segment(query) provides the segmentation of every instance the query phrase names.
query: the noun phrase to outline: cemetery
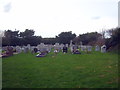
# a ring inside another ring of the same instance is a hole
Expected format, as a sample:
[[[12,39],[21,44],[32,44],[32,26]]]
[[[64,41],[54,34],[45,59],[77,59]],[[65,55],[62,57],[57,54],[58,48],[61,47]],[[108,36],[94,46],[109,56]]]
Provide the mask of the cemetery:
[[[76,38],[75,34],[72,34],[72,32],[63,32],[55,38],[46,38],[48,39],[41,38],[37,36],[33,36],[33,34],[29,34],[32,36],[25,36],[20,38],[18,37],[17,39],[21,42],[15,42],[16,36],[12,39],[11,37],[11,42],[7,41],[10,39],[6,36],[11,36],[4,34],[6,35],[2,40],[2,47],[0,47],[0,55],[2,62],[2,87],[5,88],[117,88],[119,83],[118,60],[119,52],[118,48],[116,48],[119,44],[116,40],[116,36],[114,36],[108,39],[102,38],[102,35],[96,32],[84,34]],[[23,33],[29,32],[30,33],[34,31],[30,30],[25,30],[27,31]],[[8,29],[7,34],[9,34],[9,30]],[[86,39],[86,36],[90,37]],[[68,36],[69,33],[69,38]]]
[[[120,46],[120,0],[0,0],[0,90],[9,89],[29,89],[56,88],[79,88],[84,90],[95,89],[115,89],[120,90],[120,73],[119,68]]]
[[[1,55],[3,63],[3,88],[7,87],[12,88],[63,88],[90,88],[94,88],[105,87],[105,88],[109,87],[114,88],[118,86],[118,74],[117,70],[118,66],[117,63],[118,63],[116,54],[112,54],[108,52],[106,52],[106,47],[105,45],[101,46],[101,47],[97,45],[93,47],[94,46],[87,46],[83,45],[79,46],[78,45],[74,45],[73,46],[72,41],[70,45],[66,45],[57,43],[54,44],[56,45],[47,45],[43,43],[40,44],[36,46],[30,46],[30,43],[26,46],[15,46],[17,47],[10,46],[2,47],[2,53]]]

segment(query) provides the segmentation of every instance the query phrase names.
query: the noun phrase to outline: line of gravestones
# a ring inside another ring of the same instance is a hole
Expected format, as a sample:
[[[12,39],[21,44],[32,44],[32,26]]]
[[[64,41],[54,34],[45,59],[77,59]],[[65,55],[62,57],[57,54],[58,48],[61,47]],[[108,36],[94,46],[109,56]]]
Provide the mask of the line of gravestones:
[[[70,41],[70,45],[66,44],[65,45],[63,44],[55,43],[55,45],[46,45],[43,43],[40,44],[36,46],[30,46],[30,44],[29,44],[26,46],[21,46],[23,47],[18,46],[14,47],[12,46],[0,47],[0,57],[8,57],[13,55],[14,54],[18,54],[22,52],[27,53],[30,51],[32,54],[37,53],[39,53],[35,56],[38,57],[42,57],[46,56],[49,52],[51,52],[52,49],[54,49],[54,53],[56,54],[60,52],[62,49],[62,51],[64,54],[68,52],[68,48],[70,48],[71,53],[74,54],[81,54],[81,52],[79,51],[84,51],[88,53],[91,52],[93,47],[89,45],[85,46],[87,45],[82,45],[82,42],[80,45],[76,45],[72,44],[72,41]],[[105,53],[106,51],[106,46],[104,45],[100,47],[101,46],[96,45],[95,47],[95,51],[100,51],[100,49],[102,53]],[[79,50],[80,48],[81,50]]]

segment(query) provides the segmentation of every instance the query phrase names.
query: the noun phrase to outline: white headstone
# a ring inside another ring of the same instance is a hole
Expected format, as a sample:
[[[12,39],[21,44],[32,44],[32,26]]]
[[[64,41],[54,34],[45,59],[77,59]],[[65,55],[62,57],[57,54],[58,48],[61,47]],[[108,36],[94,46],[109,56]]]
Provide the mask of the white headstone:
[[[92,51],[92,46],[87,46],[87,51],[90,51],[88,52]]]
[[[60,47],[59,43],[55,43],[54,47],[55,51],[57,49],[59,52],[61,49],[61,45]]]
[[[100,51],[100,48],[97,44],[95,47],[95,51]]]
[[[26,46],[25,45],[23,51],[24,49],[24,53],[27,53],[29,50],[30,49]]]
[[[29,45],[28,43],[27,47],[30,51],[31,48],[30,43]]]
[[[81,46],[81,51],[86,51],[87,47],[84,45]]]
[[[49,45],[45,45],[46,51],[49,52],[51,51],[51,46]]]
[[[66,44],[67,49],[68,48],[68,44]]]
[[[70,40],[70,44],[72,44],[72,40]]]
[[[22,52],[22,48],[20,46],[16,46],[16,51],[17,53],[21,53]]]
[[[62,50],[64,46],[64,44],[61,44],[60,47]]]
[[[106,52],[106,45],[102,45],[104,46],[101,46],[101,52],[104,53]]]
[[[41,47],[45,47],[43,46],[46,44],[42,43],[40,45]]]

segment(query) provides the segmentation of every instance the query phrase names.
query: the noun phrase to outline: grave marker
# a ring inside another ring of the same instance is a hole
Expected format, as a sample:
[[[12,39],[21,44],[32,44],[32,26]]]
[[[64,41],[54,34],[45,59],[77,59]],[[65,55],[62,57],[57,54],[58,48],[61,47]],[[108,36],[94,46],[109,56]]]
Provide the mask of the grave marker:
[[[101,52],[104,53],[106,52],[106,45],[102,45],[104,46],[101,46]]]

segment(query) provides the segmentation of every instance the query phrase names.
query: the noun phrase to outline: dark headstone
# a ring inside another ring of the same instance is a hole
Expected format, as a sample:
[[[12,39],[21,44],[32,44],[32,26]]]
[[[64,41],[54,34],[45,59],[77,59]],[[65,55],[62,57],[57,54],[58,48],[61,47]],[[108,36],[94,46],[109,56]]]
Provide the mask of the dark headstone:
[[[37,53],[38,49],[36,48],[34,48],[34,52]]]
[[[63,48],[63,53],[67,53],[68,49],[65,45]]]

